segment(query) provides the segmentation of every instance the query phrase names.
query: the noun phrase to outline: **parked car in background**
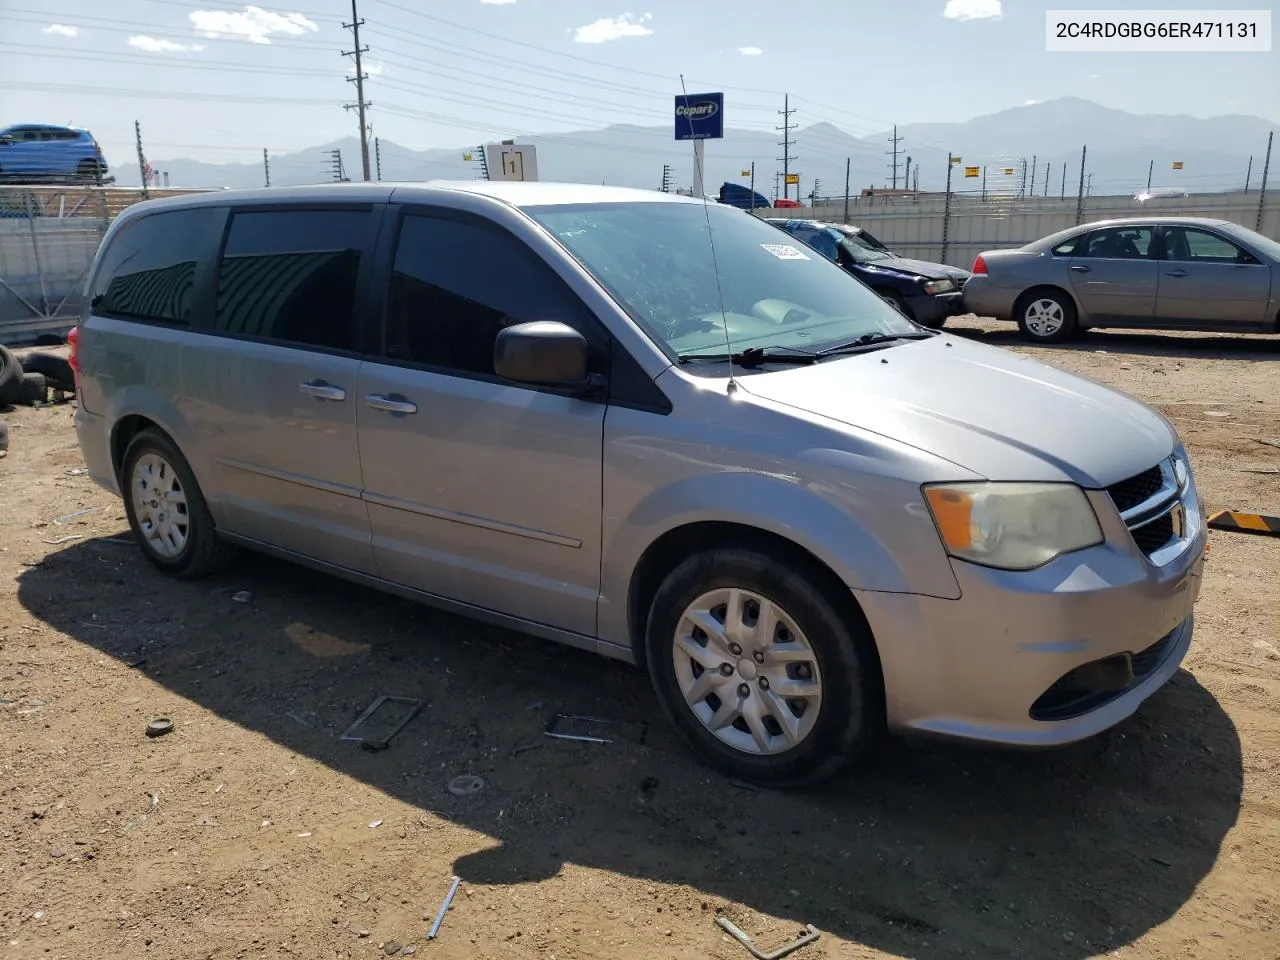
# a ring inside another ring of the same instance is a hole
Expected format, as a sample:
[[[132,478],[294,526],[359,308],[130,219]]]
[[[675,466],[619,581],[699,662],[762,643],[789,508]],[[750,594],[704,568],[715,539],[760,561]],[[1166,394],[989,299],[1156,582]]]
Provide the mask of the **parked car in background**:
[[[0,181],[77,180],[96,182],[107,177],[108,165],[99,146],[89,131],[75,127],[44,124],[19,124],[0,129]]]
[[[850,272],[908,318],[924,326],[940,329],[948,317],[963,312],[962,288],[969,275],[963,269],[901,257],[875,245],[858,228],[820,221],[794,218],[767,218],[769,222],[795,237]]]
[[[1107,220],[1069,228],[1017,249],[985,251],[977,256],[963,299],[971,312],[1017,323],[1024,339],[1045,342],[1067,341],[1082,330],[1098,327],[1205,330],[1262,333],[1280,332],[1280,243],[1230,221],[1185,217],[1150,217]]]
[[[730,182],[724,182],[721,187],[716,201],[722,204],[750,210],[757,209],[766,209],[771,206],[767,198],[761,194],[752,190],[746,186]]]
[[[1191,643],[1206,533],[1202,506],[1178,433],[1161,414],[1115,390],[998,348],[919,328],[832,262],[744,211],[651,191],[554,183],[465,181],[214,192],[132,205],[111,224],[94,261],[73,345],[78,439],[91,477],[120,496],[139,550],[160,570],[183,579],[211,572],[240,544],[398,594],[643,666],[662,710],[699,756],[735,777],[791,786],[828,777],[864,752],[881,728],[1041,748],[1087,738],[1125,719],[1176,672]]]

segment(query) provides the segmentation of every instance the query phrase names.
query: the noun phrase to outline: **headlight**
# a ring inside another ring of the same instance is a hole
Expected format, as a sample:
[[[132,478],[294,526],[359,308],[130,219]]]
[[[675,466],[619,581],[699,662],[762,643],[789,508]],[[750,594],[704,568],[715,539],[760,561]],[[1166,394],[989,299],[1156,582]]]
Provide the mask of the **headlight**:
[[[926,501],[948,553],[954,557],[1001,569],[1026,570],[1041,566],[1059,555],[1101,543],[1104,538],[1091,505],[1080,487],[1070,484],[1046,483],[999,483],[982,482],[930,485],[924,488]]]
[[[955,285],[953,281],[949,279],[939,279],[937,280],[928,280],[923,283],[923,289],[926,294],[933,295],[954,291]]]

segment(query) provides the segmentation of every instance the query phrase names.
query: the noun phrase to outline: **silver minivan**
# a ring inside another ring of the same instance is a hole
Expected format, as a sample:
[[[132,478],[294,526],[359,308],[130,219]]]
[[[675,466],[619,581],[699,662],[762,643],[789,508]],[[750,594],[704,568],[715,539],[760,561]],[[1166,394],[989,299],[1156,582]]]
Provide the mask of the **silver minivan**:
[[[149,561],[178,578],[212,572],[240,546],[642,666],[670,720],[703,758],[733,776],[777,786],[820,780],[857,756],[882,728],[1002,744],[1046,747],[1086,738],[1124,719],[1173,675],[1190,646],[1205,543],[1205,517],[1182,443],[1166,418],[1123,394],[1018,355],[915,326],[852,276],[742,210],[669,195],[615,188],[543,183],[351,184],[211,194],[136,204],[110,227],[90,275],[86,310],[75,336],[79,439],[92,477],[122,495],[132,531]]]

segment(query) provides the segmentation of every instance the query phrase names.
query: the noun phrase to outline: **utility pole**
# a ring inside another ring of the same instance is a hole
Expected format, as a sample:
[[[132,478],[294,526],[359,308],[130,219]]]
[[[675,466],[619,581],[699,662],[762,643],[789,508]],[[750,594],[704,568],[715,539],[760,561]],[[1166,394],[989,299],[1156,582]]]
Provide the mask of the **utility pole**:
[[[893,134],[889,141],[892,146],[892,150],[886,153],[892,157],[892,186],[895,191],[898,185],[898,155],[899,151],[898,146],[903,138],[898,137],[896,123],[893,128]]]
[[[984,163],[982,170],[982,178],[981,199],[985,202],[987,195],[987,168]]]
[[[142,195],[144,199],[149,198],[148,182],[148,178],[140,128],[140,122],[135,119],[135,136],[137,153],[142,189]]]
[[[1087,152],[1087,145],[1082,148],[1079,184],[1076,213],[1076,223],[1078,226],[1083,217],[1084,203],[1085,175],[1085,171]]]
[[[1024,197],[1026,192],[1027,172],[1027,164],[1025,158],[1022,159],[1022,177],[1021,184],[1018,195],[1020,198]]]
[[[1093,174],[1089,173],[1087,177],[1086,197],[1092,197],[1092,180]]]
[[[1154,164],[1154,158],[1149,163],[1149,168],[1146,189],[1149,194],[1152,184]]]
[[[1062,178],[1061,195],[1061,199],[1065,200],[1065,182],[1067,174],[1067,165],[1064,161],[1063,167]]]
[[[779,112],[783,118],[783,123],[779,130],[784,134],[784,139],[780,145],[784,147],[784,157],[778,158],[783,164],[783,197],[787,198],[789,194],[789,187],[787,183],[790,173],[790,165],[793,158],[791,154],[792,141],[790,135],[791,131],[796,129],[796,125],[790,122],[790,117],[796,111],[789,107],[789,95],[784,94],[784,110]],[[799,200],[800,192],[797,184],[797,200]]]
[[[376,178],[379,182],[382,180],[380,155],[380,139],[375,137],[374,144]]]
[[[354,58],[356,74],[346,79],[356,85],[357,103],[344,105],[344,109],[356,109],[358,116],[360,136],[363,181],[370,181],[370,161],[368,145],[368,129],[366,123],[366,109],[372,105],[364,99],[363,84],[367,77],[362,68],[362,55],[368,52],[369,48],[360,46],[359,29],[365,22],[357,16],[357,0],[352,0],[352,24],[343,24],[343,28],[351,30],[353,35],[354,49],[349,52],[342,52],[342,56],[350,56]]]
[[[949,150],[947,161],[946,188],[942,229],[942,241],[941,260],[945,264],[948,250],[949,214],[950,216],[952,170],[954,165],[952,155]]]
[[[752,160],[750,167],[750,185],[749,208],[753,213],[754,209],[754,202],[756,194],[754,189],[755,179],[755,164]]]
[[[914,176],[913,188],[912,188],[915,193],[919,194],[919,165],[917,164],[916,170]]]
[[[843,219],[846,224],[849,218],[850,186],[851,156],[846,158],[846,170]]]
[[[1047,199],[1049,186],[1049,178],[1051,166],[1051,162],[1046,163],[1043,195]]]
[[[263,149],[263,161],[264,173],[265,187],[271,187],[268,150],[265,146]]]
[[[1244,188],[1244,192],[1247,193],[1250,185],[1251,178],[1252,156],[1250,156],[1248,162],[1246,177]]]
[[[1274,131],[1270,131],[1268,137],[1268,141],[1261,181],[1258,209],[1254,231],[1261,233],[1270,161],[1274,136]]]

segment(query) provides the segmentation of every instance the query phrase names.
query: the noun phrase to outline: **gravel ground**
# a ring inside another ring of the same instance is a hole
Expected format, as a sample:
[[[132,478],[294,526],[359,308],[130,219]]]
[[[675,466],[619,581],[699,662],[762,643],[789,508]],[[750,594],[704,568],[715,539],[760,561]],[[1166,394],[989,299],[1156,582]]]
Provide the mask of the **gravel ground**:
[[[713,922],[720,910],[770,950],[812,922],[824,935],[797,959],[890,957],[1059,958],[1277,958],[1280,943],[1280,539],[1213,532],[1195,643],[1182,673],[1109,736],[1053,753],[1012,753],[888,740],[844,780],[804,794],[774,794],[734,786],[687,757],[660,719],[652,696],[630,667],[442,614],[264,558],[246,557],[221,577],[182,585],[159,576],[130,544],[121,505],[84,476],[69,405],[5,412],[13,443],[0,471],[0,957],[190,958],[431,956],[457,958],[747,958]],[[961,317],[953,329],[1117,386],[1161,408],[1183,431],[1208,505],[1280,513],[1280,474],[1280,450],[1251,438],[1280,439],[1280,339],[1098,332],[1067,348],[1027,348],[997,326]],[[367,752],[337,737],[377,694],[422,698],[423,710],[384,752]],[[654,720],[608,745],[549,741],[540,731],[555,710]],[[454,873],[463,885],[434,943],[425,934]],[[446,788],[461,773],[483,777],[483,791],[459,798]],[[169,736],[145,737],[147,720],[163,714],[176,724]]]

